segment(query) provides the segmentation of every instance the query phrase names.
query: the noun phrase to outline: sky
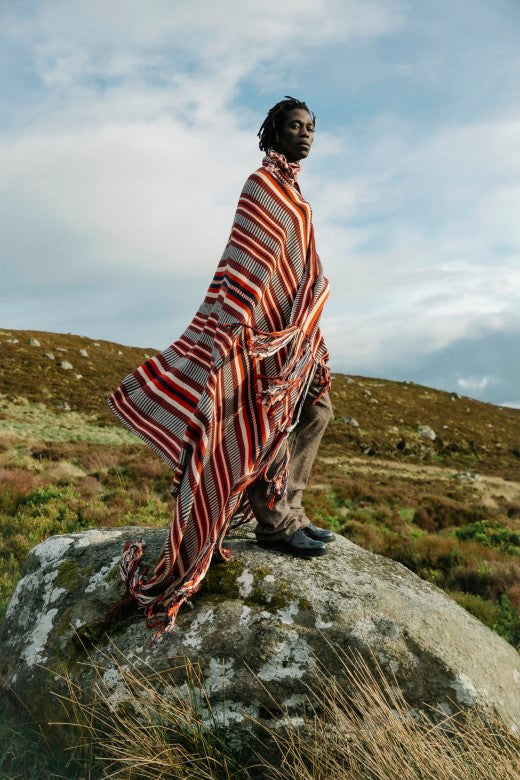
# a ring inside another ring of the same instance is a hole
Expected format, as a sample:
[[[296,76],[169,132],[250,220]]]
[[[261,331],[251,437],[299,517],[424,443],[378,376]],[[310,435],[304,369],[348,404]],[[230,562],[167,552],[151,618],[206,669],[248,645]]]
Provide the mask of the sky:
[[[313,209],[317,248],[332,288],[322,321],[333,371],[417,382],[497,404],[520,406],[520,5],[518,0],[289,0],[73,0],[0,0],[0,327],[71,333],[162,350],[179,337],[200,304],[226,244],[242,184],[261,161],[256,134],[269,108],[286,94],[304,99],[316,115],[316,138],[298,180]]]

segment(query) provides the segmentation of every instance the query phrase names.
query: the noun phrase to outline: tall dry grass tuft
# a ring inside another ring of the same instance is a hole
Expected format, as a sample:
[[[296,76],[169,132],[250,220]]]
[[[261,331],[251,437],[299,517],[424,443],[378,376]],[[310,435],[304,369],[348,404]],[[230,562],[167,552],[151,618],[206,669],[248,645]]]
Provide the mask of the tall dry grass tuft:
[[[113,656],[106,656],[107,666],[90,664],[94,677],[91,700],[86,701],[81,689],[71,676],[65,676],[68,694],[61,698],[66,714],[66,721],[51,725],[68,728],[72,725],[79,729],[80,739],[71,750],[77,756],[83,754],[91,776],[124,780],[244,780],[250,777],[237,755],[226,742],[225,735],[219,728],[204,685],[199,667],[185,659],[180,659],[180,666],[160,673],[147,666],[138,668],[131,660],[121,655],[115,664]],[[180,688],[172,685],[172,674],[177,678],[180,672],[185,681]],[[111,682],[117,681],[115,686],[106,686],[107,668]]]
[[[509,733],[502,723],[496,719],[454,711],[449,717],[442,710],[412,711],[395,681],[387,678],[374,659],[376,674],[359,653],[349,657],[338,651],[338,659],[348,683],[343,688],[319,671],[310,689],[311,696],[320,709],[320,714],[307,721],[305,730],[288,731],[282,736],[272,733],[283,756],[279,765],[266,767],[266,780],[428,780],[517,780],[520,776],[520,740]]]
[[[184,660],[185,684],[179,688],[172,685],[170,674],[139,668],[125,657],[116,666],[110,657],[111,675],[118,678],[117,694],[103,684],[106,668],[92,666],[96,679],[91,702],[85,702],[75,681],[68,679],[68,696],[63,698],[68,723],[78,727],[102,778],[173,780],[246,780],[250,778],[270,780],[517,780],[520,776],[520,742],[497,719],[454,712],[448,716],[444,711],[412,711],[394,680],[387,678],[374,658],[369,665],[360,654],[346,654],[337,649],[338,670],[345,682],[332,681],[320,670],[306,690],[309,706],[302,725],[293,729],[279,725],[292,723],[288,713],[270,728],[249,717],[255,733],[239,754],[233,746],[234,727],[216,719],[198,667]],[[247,767],[241,757],[248,756]]]

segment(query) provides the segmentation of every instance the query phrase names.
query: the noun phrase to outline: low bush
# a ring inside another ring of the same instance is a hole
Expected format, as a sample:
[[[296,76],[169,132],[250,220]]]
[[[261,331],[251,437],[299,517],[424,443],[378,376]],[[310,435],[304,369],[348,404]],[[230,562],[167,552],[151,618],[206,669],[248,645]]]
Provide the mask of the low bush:
[[[490,509],[478,502],[464,502],[440,495],[424,495],[421,499],[421,504],[415,513],[414,521],[424,529],[427,523],[430,527],[426,530],[440,530],[450,527],[454,527],[487,519],[491,513]]]
[[[465,561],[452,569],[445,581],[445,588],[464,591],[495,601],[505,594],[520,581],[520,562],[514,559],[504,560],[499,558],[487,560],[473,558]]]
[[[457,538],[462,540],[473,539],[482,545],[489,547],[495,547],[508,554],[520,555],[520,532],[511,529],[497,522],[492,522],[488,520],[481,520],[469,524],[463,527],[455,529],[455,534]]]
[[[473,594],[460,591],[453,591],[447,590],[448,595],[483,623],[503,637],[507,641],[516,646],[520,646],[520,617],[517,609],[506,595],[502,595],[496,602]]]

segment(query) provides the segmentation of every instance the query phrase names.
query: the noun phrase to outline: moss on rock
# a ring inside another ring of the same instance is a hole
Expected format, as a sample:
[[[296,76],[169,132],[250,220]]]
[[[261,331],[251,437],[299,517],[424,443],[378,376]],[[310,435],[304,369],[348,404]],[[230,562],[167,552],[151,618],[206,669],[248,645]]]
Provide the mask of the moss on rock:
[[[99,619],[91,622],[88,622],[81,626],[75,628],[72,640],[73,643],[77,648],[82,650],[94,647],[102,638],[104,633],[106,633],[108,628],[107,620],[103,619]]]
[[[112,568],[108,573],[105,578],[106,582],[110,585],[121,585],[122,583],[121,576],[119,568],[119,564],[115,564]]]
[[[55,581],[55,586],[61,588],[71,591],[77,589],[78,587],[80,575],[80,568],[78,562],[69,559],[63,560],[58,569]]]
[[[276,580],[271,589],[262,584],[264,578],[258,579],[255,577],[253,588],[248,598],[245,599],[246,603],[254,604],[262,606],[269,611],[274,611],[285,607],[296,598],[285,580]]]
[[[274,575],[271,568],[264,566],[257,566],[249,567],[236,560],[211,566],[202,583],[197,598],[213,597],[222,600],[229,600],[242,599],[247,606],[259,606],[272,612],[285,608],[291,603],[297,602],[302,610],[311,608],[310,602],[306,599],[299,598],[287,580],[276,576],[271,583],[266,582],[266,577]],[[247,596],[241,596],[239,579],[246,569],[253,578],[252,588]]]
[[[58,567],[57,575],[55,581],[55,587],[62,588],[72,592],[76,592],[81,591],[85,580],[89,578],[92,574],[96,572],[97,567],[94,563],[86,566],[80,566],[77,561],[70,559],[64,559]]]
[[[226,563],[221,563],[210,566],[198,592],[201,597],[208,596],[218,596],[228,599],[234,599],[239,598],[240,592],[239,585],[237,581],[244,570],[244,564],[237,560],[232,560]]]

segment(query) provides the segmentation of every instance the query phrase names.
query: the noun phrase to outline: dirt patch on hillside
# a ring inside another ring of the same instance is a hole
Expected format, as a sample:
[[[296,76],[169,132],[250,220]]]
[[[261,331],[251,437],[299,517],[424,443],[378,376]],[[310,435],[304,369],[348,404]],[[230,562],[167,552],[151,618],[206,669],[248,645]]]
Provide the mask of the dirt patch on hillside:
[[[479,494],[484,505],[491,507],[498,507],[496,498],[504,498],[510,503],[520,501],[520,482],[449,468],[426,464],[406,463],[374,458],[367,459],[358,457],[346,456],[329,457],[325,456],[319,456],[319,460],[325,464],[337,467],[342,471],[350,474],[359,473],[367,474],[376,473],[380,476],[383,471],[387,476],[399,479],[406,478],[416,480],[430,480],[434,479],[445,482],[456,480],[463,480]]]

